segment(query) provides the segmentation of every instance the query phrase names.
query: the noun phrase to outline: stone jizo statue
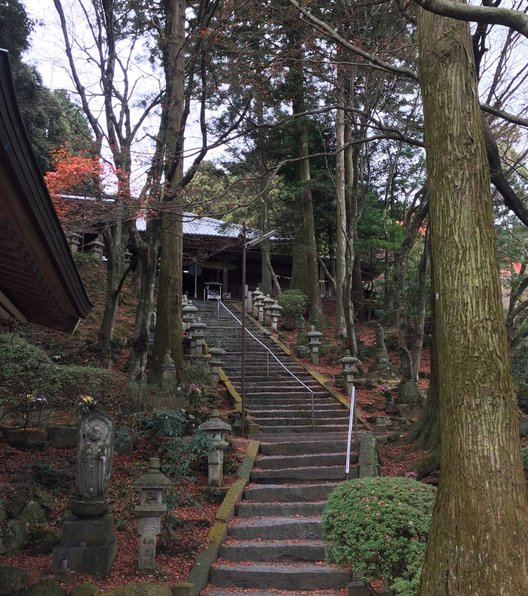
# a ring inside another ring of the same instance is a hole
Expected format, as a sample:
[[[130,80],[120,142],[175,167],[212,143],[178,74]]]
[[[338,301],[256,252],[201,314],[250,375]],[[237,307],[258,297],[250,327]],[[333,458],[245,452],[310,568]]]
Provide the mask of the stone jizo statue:
[[[81,420],[77,453],[76,472],[76,487],[74,501],[78,503],[86,502],[90,503],[105,502],[107,490],[111,472],[113,453],[113,424],[111,419],[100,411],[95,410],[91,412]]]

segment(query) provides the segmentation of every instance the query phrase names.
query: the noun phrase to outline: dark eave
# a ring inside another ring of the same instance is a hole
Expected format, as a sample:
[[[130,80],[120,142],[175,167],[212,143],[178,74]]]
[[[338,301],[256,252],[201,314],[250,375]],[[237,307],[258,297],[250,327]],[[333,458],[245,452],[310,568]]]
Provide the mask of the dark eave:
[[[10,71],[7,52],[0,49],[0,319],[23,319],[58,330],[72,332],[79,318],[84,317],[90,312],[92,306],[87,296],[30,145],[18,108]]]

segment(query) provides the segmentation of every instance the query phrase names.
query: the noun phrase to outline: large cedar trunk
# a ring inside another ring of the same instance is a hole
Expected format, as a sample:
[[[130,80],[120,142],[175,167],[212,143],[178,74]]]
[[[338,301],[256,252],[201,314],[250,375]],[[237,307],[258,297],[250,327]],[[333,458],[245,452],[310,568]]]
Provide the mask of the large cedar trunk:
[[[98,332],[98,345],[101,353],[102,359],[105,364],[109,365],[111,361],[112,345],[113,334],[115,319],[117,315],[120,287],[124,270],[124,256],[126,244],[126,237],[123,233],[123,225],[120,221],[108,226],[103,232],[103,237],[105,245],[107,259],[106,266],[106,288],[105,305],[102,320]]]
[[[156,326],[149,380],[160,385],[162,381],[162,366],[166,353],[170,354],[176,367],[177,380],[181,380],[183,375],[182,298],[183,224],[183,217],[180,186],[183,174],[183,146],[184,138],[182,126],[185,98],[184,80],[185,76],[184,48],[185,44],[185,0],[165,0],[167,32],[164,49],[164,65],[167,89],[165,98],[167,123],[166,132],[166,145],[165,180],[160,221],[160,263]]]
[[[441,475],[420,590],[422,596],[528,595],[528,505],[520,452],[516,407],[501,300],[486,154],[481,126],[472,50],[468,25],[418,10],[420,53],[420,75],[424,107],[435,297],[441,432]]]

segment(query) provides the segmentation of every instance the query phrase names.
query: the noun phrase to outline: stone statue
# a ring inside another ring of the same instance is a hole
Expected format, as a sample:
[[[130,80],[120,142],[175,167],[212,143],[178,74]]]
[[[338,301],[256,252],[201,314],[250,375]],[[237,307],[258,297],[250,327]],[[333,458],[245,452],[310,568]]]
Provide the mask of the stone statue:
[[[56,574],[63,574],[71,570],[89,574],[102,579],[110,574],[112,564],[117,552],[117,542],[113,532],[113,516],[108,513],[108,504],[106,496],[111,470],[114,446],[113,423],[110,417],[96,409],[81,418],[77,449],[75,494],[70,503],[70,508],[73,516],[63,520],[61,542],[53,548],[53,569]]]
[[[100,411],[95,410],[91,412],[81,420],[77,453],[76,478],[76,493],[74,501],[79,502],[104,502],[111,471],[113,452],[113,424],[111,419]]]

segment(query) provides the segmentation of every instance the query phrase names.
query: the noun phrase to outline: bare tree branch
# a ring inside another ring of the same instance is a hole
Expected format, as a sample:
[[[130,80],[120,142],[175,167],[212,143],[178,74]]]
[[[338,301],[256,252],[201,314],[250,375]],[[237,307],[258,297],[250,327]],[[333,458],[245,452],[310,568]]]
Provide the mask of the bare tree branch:
[[[452,18],[457,20],[468,21],[505,26],[517,31],[528,38],[528,16],[523,12],[516,10],[491,6],[478,6],[455,2],[448,0],[413,0],[427,11],[440,15]]]

